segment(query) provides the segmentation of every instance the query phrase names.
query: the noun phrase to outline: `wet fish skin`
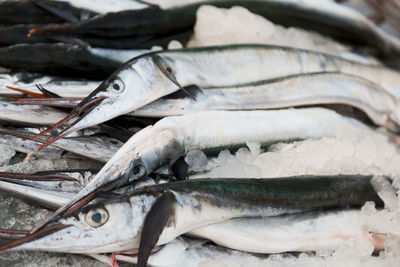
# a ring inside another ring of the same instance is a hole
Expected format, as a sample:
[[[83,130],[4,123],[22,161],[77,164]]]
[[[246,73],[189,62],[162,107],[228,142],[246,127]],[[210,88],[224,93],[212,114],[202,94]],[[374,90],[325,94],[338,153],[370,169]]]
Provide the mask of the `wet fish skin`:
[[[80,20],[83,11],[87,17],[92,17],[98,13],[78,8],[72,6],[68,3],[60,1],[48,1],[44,0],[36,1],[14,1],[6,0],[0,2],[0,24],[18,24],[41,23],[45,24],[52,23],[59,23],[66,22],[65,18],[63,18],[42,8],[34,2],[39,2],[56,9],[63,13],[67,15],[73,16]]]
[[[209,154],[217,153],[222,150],[229,149],[237,149],[249,142],[257,142],[265,146],[278,142],[284,142],[302,139],[315,138],[320,138],[324,136],[336,136],[338,128],[366,133],[371,132],[370,128],[355,120],[343,117],[332,111],[319,108],[267,111],[216,111],[202,112],[181,116],[164,118],[153,126],[149,126],[140,131],[129,139],[104,166],[92,181],[67,204],[56,211],[46,222],[51,221],[77,203],[99,191],[108,191],[139,180],[165,164],[172,164],[179,158],[191,150],[202,150]]]
[[[146,216],[158,197],[167,192],[174,192],[176,202],[170,203],[175,211],[171,214],[166,214],[160,211],[159,216],[172,216],[173,223],[163,228],[158,244],[167,243],[177,236],[198,227],[227,220],[231,218],[244,217],[274,216],[322,208],[363,205],[365,201],[374,201],[379,205],[383,205],[369,182],[371,177],[353,176],[344,176],[340,177],[298,177],[275,179],[201,179],[144,187],[129,196],[124,196],[87,207],[79,215],[79,222],[72,218],[60,221],[74,226],[51,235],[23,245],[14,249],[61,251],[73,253],[98,253],[124,250],[138,248],[142,226],[161,227],[157,225],[147,225],[149,220]],[[109,216],[107,221],[100,227],[92,227],[85,221],[85,214],[98,209],[105,209]],[[97,243],[109,230],[112,234],[108,236],[107,242],[102,241],[102,246]]]
[[[39,138],[34,141],[29,139],[35,133],[27,131],[0,129],[0,142],[6,143],[8,139],[19,145],[17,147],[21,152],[37,154],[39,155],[51,152],[59,154],[59,149],[65,150],[84,157],[94,159],[105,163],[114,155],[123,144],[119,141],[113,138],[102,136],[103,137],[95,136],[80,136],[64,138],[59,142],[51,147],[46,151],[37,151],[37,149],[45,140],[45,138]]]
[[[98,79],[104,79],[119,67],[120,63],[116,61],[93,55],[85,48],[69,44],[51,44],[40,43],[36,44],[19,44],[0,48],[0,65],[4,67],[16,70],[23,70],[42,73],[76,77]]]
[[[338,72],[365,78],[374,82],[384,88],[386,92],[400,99],[400,77],[397,72],[380,66],[364,64],[348,60],[335,56],[303,50],[275,46],[261,45],[228,45],[152,52],[132,59],[124,64],[82,101],[80,105],[99,98],[105,98],[90,112],[79,118],[79,122],[62,134],[65,134],[83,128],[98,124],[112,118],[138,109],[164,96],[177,91],[182,87],[195,85],[204,89],[217,87],[221,89],[234,86],[245,86],[255,82],[278,78],[291,75],[320,72]],[[165,75],[155,63],[154,56],[172,71],[170,75]],[[182,86],[178,87],[171,79],[171,75],[175,76],[175,80]],[[116,90],[112,88],[116,82],[122,89]],[[276,68],[277,62],[286,68]]]
[[[300,251],[333,250],[350,238],[369,235],[362,226],[363,218],[363,213],[357,210],[319,211],[272,217],[238,218],[205,226],[191,230],[185,234],[208,239],[222,246],[248,252],[263,253],[280,253],[290,251]],[[57,208],[68,202],[74,195],[64,191],[64,187],[55,189],[40,189],[33,185],[25,185],[15,184],[5,181],[0,181],[0,189],[21,196],[29,201],[34,201],[51,208]],[[121,255],[122,259],[137,263],[137,257],[127,258]],[[156,261],[159,257],[157,253],[150,257],[150,264]],[[355,179],[365,179],[365,176],[349,176]],[[39,187],[43,187],[40,183],[48,183],[44,181],[38,181]],[[370,242],[375,242],[373,237],[369,237]],[[308,179],[301,176],[297,179]],[[379,244],[374,244],[380,250]],[[341,225],[348,225],[344,229]],[[161,266],[166,263],[160,261]],[[311,179],[317,178],[311,175]],[[148,186],[143,191],[147,191]]]
[[[398,107],[398,100],[387,92],[377,84],[356,76],[339,73],[312,73],[283,77],[278,79],[257,82],[244,86],[217,88],[198,89],[194,92],[195,100],[179,92],[180,96],[174,97],[177,93],[163,97],[129,114],[136,116],[157,117],[173,116],[208,110],[249,110],[274,109],[301,106],[329,104],[340,104],[353,106],[365,112],[376,124],[385,126],[395,131],[399,131],[400,119],[400,111]]]
[[[130,10],[106,14],[86,21],[49,27],[40,28],[35,32],[52,33],[66,33],[83,35],[88,34],[106,37],[146,36],[163,35],[191,29],[195,22],[195,15],[199,6],[206,4],[226,8],[236,5],[242,6],[257,14],[261,15],[275,23],[290,27],[300,27],[310,30],[317,31],[325,35],[329,35],[335,38],[373,47],[385,56],[400,53],[400,41],[381,30],[365,17],[350,9],[332,2],[317,5],[312,1],[269,1],[253,1],[249,0],[239,1],[225,1],[216,0],[212,1],[195,1],[170,4],[166,1],[150,1],[154,4],[160,5],[163,9],[153,6],[140,10]]]
[[[8,121],[25,124],[30,124],[33,122],[37,125],[48,125],[54,123],[54,121],[58,121],[64,117],[67,113],[56,109],[42,106],[37,106],[33,105],[29,106],[24,106],[12,104],[6,101],[0,101],[0,120]]]

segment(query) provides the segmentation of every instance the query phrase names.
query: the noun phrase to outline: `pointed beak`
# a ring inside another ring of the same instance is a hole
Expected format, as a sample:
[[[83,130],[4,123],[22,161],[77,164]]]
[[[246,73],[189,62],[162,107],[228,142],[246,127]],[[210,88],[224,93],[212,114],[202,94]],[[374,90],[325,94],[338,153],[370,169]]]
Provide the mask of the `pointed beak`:
[[[8,252],[24,244],[38,239],[49,235],[71,226],[72,225],[59,224],[55,224],[57,225],[52,225],[44,228],[34,233],[29,233],[29,231],[19,230],[4,229],[0,229],[0,237],[4,239],[12,239],[12,241],[6,243],[0,246],[0,254]]]
[[[103,83],[87,97],[81,101],[78,105],[75,106],[69,115],[57,123],[40,133],[32,137],[31,140],[34,140],[52,131],[53,130],[63,126],[66,127],[56,135],[48,140],[43,145],[38,148],[38,152],[59,139],[67,135],[72,132],[80,129],[85,128],[85,125],[77,125],[84,117],[96,108],[106,97],[104,96],[97,96],[98,92],[104,91],[104,83]]]
[[[79,210],[95,198],[96,194],[102,191],[106,191],[109,188],[114,186],[118,181],[113,181],[113,182],[100,187],[96,187],[95,185],[91,186],[87,186],[74,197],[71,201],[54,212],[51,216],[44,220],[33,229],[32,229],[30,233],[33,234],[42,230],[47,225],[60,217],[69,215]]]
[[[12,102],[13,104],[22,105],[42,105],[55,107],[72,108],[73,108],[82,101],[82,98],[70,97],[68,98],[21,98],[17,100]]]

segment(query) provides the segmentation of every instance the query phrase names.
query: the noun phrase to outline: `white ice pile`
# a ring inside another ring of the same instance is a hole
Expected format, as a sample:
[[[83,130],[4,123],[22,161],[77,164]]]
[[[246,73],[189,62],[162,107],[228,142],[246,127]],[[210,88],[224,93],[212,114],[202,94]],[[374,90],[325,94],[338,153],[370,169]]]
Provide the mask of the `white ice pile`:
[[[252,13],[245,8],[239,6],[235,6],[229,9],[220,8],[205,5],[199,8],[197,12],[197,18],[194,30],[194,35],[188,44],[189,47],[196,46],[249,43],[267,44],[288,46],[289,45],[299,48],[331,53],[340,53],[348,50],[348,48],[333,40],[320,34],[303,30],[299,28],[286,28],[279,25],[276,25],[263,17],[259,15]]]
[[[251,43],[256,44],[265,44],[291,47],[310,50],[337,55],[353,60],[357,60],[363,62],[376,63],[376,59],[362,57],[350,52],[350,48],[328,37],[315,32],[304,30],[300,28],[290,27],[288,28],[275,24],[259,15],[252,13],[244,7],[236,6],[229,9],[219,8],[212,6],[204,5],[198,9],[196,17],[196,23],[194,27],[194,34],[186,46],[190,47],[220,45]]]
[[[333,252],[320,251],[315,254],[303,253],[298,257],[279,255],[274,255],[262,262],[256,262],[250,266],[397,266],[400,259],[400,200],[398,196],[400,185],[400,149],[384,135],[377,132],[364,136],[354,132],[342,132],[335,138],[324,138],[317,140],[306,140],[287,144],[281,143],[271,146],[267,151],[263,151],[258,144],[248,143],[248,148],[243,148],[232,154],[228,151],[223,151],[215,158],[210,160],[205,168],[208,172],[196,175],[192,178],[209,177],[235,177],[240,178],[249,177],[268,177],[273,178],[308,174],[313,175],[354,174],[368,174],[375,175],[372,184],[385,203],[385,210],[376,210],[374,203],[366,203],[362,210],[366,216],[363,225],[364,229],[378,233],[388,234],[384,252],[380,252],[379,256],[371,256],[374,247],[365,238],[351,239]],[[386,179],[383,175],[389,177],[394,183]],[[231,266],[241,266],[234,264]]]
[[[7,165],[12,157],[16,154],[15,150],[10,147],[9,146],[0,144],[0,166]]]
[[[268,177],[272,178],[305,174],[323,175],[336,174],[361,174],[384,175],[394,177],[400,176],[400,152],[398,147],[394,144],[383,134],[375,132],[368,135],[362,135],[358,132],[338,132],[336,138],[332,137],[327,137],[316,140],[308,140],[290,143],[279,143],[272,146],[266,152],[262,153],[258,144],[248,144],[250,150],[246,148],[241,148],[233,155],[227,151],[221,152],[218,157],[210,161],[206,169],[211,171],[205,175],[209,177]]]

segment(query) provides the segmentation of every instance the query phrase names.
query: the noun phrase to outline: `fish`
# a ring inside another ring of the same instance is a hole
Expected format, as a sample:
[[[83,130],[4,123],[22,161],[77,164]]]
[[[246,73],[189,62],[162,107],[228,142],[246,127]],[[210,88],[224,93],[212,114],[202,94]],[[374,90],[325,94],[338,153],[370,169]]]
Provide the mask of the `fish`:
[[[14,95],[19,96],[22,94],[29,94],[34,97],[39,98],[43,100],[50,97],[43,94],[43,89],[53,94],[53,98],[55,98],[55,94],[58,98],[76,98],[80,100],[90,94],[101,82],[97,81],[64,80],[60,80],[55,77],[49,76],[40,80],[35,80],[31,83],[23,83],[16,81],[8,81],[10,80],[3,81],[1,85],[5,85],[0,88],[0,95]],[[42,97],[36,97],[34,94],[42,95]]]
[[[6,47],[18,44],[34,44],[45,43],[49,44],[63,43],[80,46],[87,49],[82,52],[107,58],[111,58],[116,61],[123,63],[128,60],[140,54],[151,51],[148,49],[132,49],[132,43],[134,42],[138,43],[137,38],[127,38],[123,39],[107,40],[100,38],[95,38],[90,36],[77,38],[59,35],[29,35],[29,31],[35,28],[47,26],[44,24],[17,24],[4,27],[0,27],[0,33],[2,37],[0,41],[0,46]],[[35,48],[27,45],[27,49],[33,49]],[[18,59],[22,61],[27,59],[22,57]],[[66,55],[68,55],[68,50],[63,52]],[[151,40],[146,41],[151,43]],[[50,45],[49,49],[53,47]]]
[[[256,83],[241,87],[197,89],[193,90],[196,100],[182,93],[178,96],[168,95],[153,102],[128,114],[135,116],[154,117],[160,117],[173,116],[208,110],[249,110],[272,109],[314,105],[333,104],[340,104],[353,106],[365,112],[374,123],[398,132],[400,123],[400,111],[398,107],[398,100],[378,85],[356,76],[338,73],[312,73],[279,78],[279,79]]]
[[[201,240],[189,238],[184,236],[181,236],[162,246],[151,255],[148,262],[149,266],[162,267],[187,266],[194,267],[204,266],[206,264],[216,264],[226,266],[242,266],[241,264],[254,266],[254,264],[259,264],[255,266],[265,266],[265,262],[268,260],[268,256],[257,254],[257,255],[240,251],[232,250],[214,245],[206,240]],[[115,260],[137,264],[137,253],[114,253]],[[99,254],[90,254],[88,255],[100,261],[109,264],[111,267],[113,263],[109,255]]]
[[[5,47],[0,47],[0,66],[15,70],[22,70],[40,73],[60,75],[72,77],[98,79],[103,80],[117,69],[121,63],[117,61],[91,54],[88,49],[78,45],[62,43],[36,43],[34,44],[17,44]]]
[[[17,105],[10,103],[7,101],[0,101],[0,120],[16,122],[16,123],[29,124],[33,123],[37,125],[51,125],[54,121],[58,121],[66,116],[67,112],[49,107],[34,105]]]
[[[161,267],[185,266],[198,267],[206,265],[217,266],[257,266],[262,267],[268,265],[280,265],[285,264],[290,265],[297,264],[301,265],[304,264],[298,256],[287,254],[278,261],[269,255],[256,254],[225,248],[214,244],[206,240],[192,239],[185,236],[181,236],[162,246],[151,254],[148,263],[150,266]],[[116,260],[137,264],[137,254],[119,253],[114,254]],[[91,257],[108,264],[112,265],[112,261],[108,255],[94,254],[89,254]],[[379,236],[375,234],[371,242],[376,243],[375,247],[382,247],[382,242],[386,239],[384,235]],[[318,218],[307,218],[318,224],[319,220],[323,221],[324,214]],[[340,214],[344,220],[348,215],[345,211]],[[281,216],[283,224],[286,216]],[[329,218],[329,212],[326,212]],[[249,218],[249,221],[254,220]],[[295,228],[297,225],[293,225]]]
[[[56,144],[50,147],[48,151],[42,151],[45,153],[51,152],[56,148],[61,149],[84,157],[93,159],[105,163],[116,153],[123,144],[123,143],[116,139],[104,136],[77,136],[75,137],[70,137],[62,139]],[[29,131],[13,130],[2,129],[0,126],[0,143],[6,143],[10,141],[19,145],[15,147],[18,151],[36,154],[44,154],[36,150],[41,144],[45,142],[45,138],[40,138],[33,141],[29,139],[35,134]],[[53,152],[59,152],[57,150]]]
[[[0,2],[0,24],[6,25],[35,23],[40,24],[57,23],[78,21],[79,19],[83,18],[82,13],[84,13],[86,18],[90,18],[98,14],[94,12],[75,7],[67,2],[55,1],[45,1],[41,0],[37,1],[28,1],[24,0],[20,1],[6,0]]]
[[[72,199],[69,203],[58,210],[50,217],[36,227],[39,228],[46,224],[72,207],[78,207],[87,203],[99,192],[108,191],[139,180],[165,164],[172,164],[179,158],[191,150],[201,150],[210,155],[226,149],[235,150],[249,142],[261,143],[264,147],[277,142],[289,142],[295,140],[335,136],[339,131],[355,131],[363,134],[372,132],[372,129],[355,120],[341,116],[333,111],[321,108],[257,111],[214,111],[202,112],[173,117],[164,118],[152,126],[148,126],[131,137],[104,166],[92,181]]]
[[[381,207],[382,202],[370,184],[371,176],[302,176],[276,179],[199,179],[155,185],[145,186],[138,189],[131,194],[99,202],[85,208],[79,212],[77,220],[74,216],[60,220],[55,224],[35,233],[0,246],[0,251],[23,250],[42,250],[58,252],[79,253],[99,253],[120,252],[138,248],[138,266],[144,266],[154,246],[170,242],[179,235],[200,227],[236,218],[249,217],[272,217],[297,213],[323,208],[356,207],[363,205],[367,201],[374,201]],[[37,238],[45,232],[58,227],[62,229],[54,233]],[[108,238],[102,239],[108,232]]]
[[[126,10],[104,14],[90,19],[73,23],[67,23],[32,29],[30,34],[60,34],[76,36],[92,35],[110,39],[134,36],[141,38],[151,38],[155,36],[168,36],[169,34],[191,30],[195,22],[196,11],[200,6],[205,4],[225,8],[236,6],[242,6],[257,14],[262,16],[274,23],[289,27],[300,27],[305,29],[319,32],[337,39],[375,48],[382,56],[399,55],[400,49],[400,41],[395,37],[378,28],[374,23],[356,11],[339,4],[327,1],[317,4],[312,0],[266,0],[222,1],[218,0],[208,1],[181,1],[151,0],[145,2],[151,4],[146,8],[135,10]]]
[[[68,125],[59,135],[49,140],[48,144],[53,142],[73,131],[101,123],[114,117],[134,111],[166,95],[182,90],[192,96],[185,88],[195,85],[203,89],[220,87],[221,89],[234,86],[244,86],[261,81],[292,75],[320,72],[338,72],[358,76],[374,82],[383,88],[388,93],[399,99],[400,95],[400,76],[398,72],[380,66],[358,63],[330,55],[303,50],[264,45],[232,45],[224,46],[204,47],[152,52],[130,60],[123,65],[71,111],[70,115],[43,132],[39,136],[61,126]],[[276,68],[277,65],[286,67]]]
[[[186,234],[192,236],[210,240],[219,245],[229,248],[255,253],[280,253],[290,251],[334,250],[346,240],[359,236],[371,237],[362,226],[366,215],[358,210],[335,210],[333,211],[317,211],[297,214],[272,217],[248,218],[239,218],[205,226],[192,230]],[[81,187],[93,176],[92,172],[70,172],[55,171],[57,172],[45,172],[37,174],[20,174],[0,173],[0,189],[8,193],[12,193],[23,198],[54,209],[66,204]],[[51,185],[54,180],[63,183],[56,186]],[[39,177],[27,183],[23,179],[27,179]],[[73,179],[65,179],[66,175],[73,177]],[[155,184],[152,180],[149,184]],[[348,225],[344,229],[342,225]],[[150,182],[146,182],[147,187]]]
[[[50,171],[40,172],[32,174],[28,173],[14,173],[0,172],[0,190],[29,201],[38,204],[47,208],[54,209],[64,204],[66,200],[73,197],[76,192],[86,185],[93,175],[94,170],[73,170],[63,171]]]
[[[311,73],[284,77],[274,80],[261,81],[244,86],[221,88],[212,88],[202,89],[196,86],[186,88],[195,99],[180,91],[163,97],[127,114],[131,116],[160,118],[168,116],[173,116],[208,110],[251,110],[272,109],[316,105],[339,104],[351,106],[362,111],[377,125],[383,126],[395,132],[399,132],[400,116],[398,106],[398,100],[393,96],[389,94],[378,85],[372,82],[356,76],[338,73]],[[83,98],[23,98],[12,102],[16,104],[41,105],[72,108],[80,102]]]

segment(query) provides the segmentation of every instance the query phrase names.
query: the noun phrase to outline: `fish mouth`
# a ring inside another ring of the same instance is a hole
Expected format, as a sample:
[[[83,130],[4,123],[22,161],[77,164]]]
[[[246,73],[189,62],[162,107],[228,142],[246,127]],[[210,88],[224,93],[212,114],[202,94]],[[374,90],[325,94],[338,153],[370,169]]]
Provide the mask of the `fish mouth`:
[[[12,240],[4,244],[0,245],[0,254],[8,252],[13,249],[24,244],[41,238],[47,236],[64,229],[69,227],[73,225],[60,224],[56,224],[46,227],[45,227],[38,231],[34,233],[30,233],[29,231],[23,230],[0,229],[0,238],[5,239]]]
[[[65,128],[56,135],[47,140],[43,145],[38,148],[38,152],[39,151],[45,148],[59,139],[77,129],[73,128],[73,127],[92,111],[105,99],[108,97],[104,96],[96,96],[100,91],[104,91],[103,83],[87,97],[84,99],[77,105],[73,108],[70,114],[60,121],[38,134],[29,139],[34,140],[60,127],[65,126]]]

